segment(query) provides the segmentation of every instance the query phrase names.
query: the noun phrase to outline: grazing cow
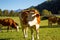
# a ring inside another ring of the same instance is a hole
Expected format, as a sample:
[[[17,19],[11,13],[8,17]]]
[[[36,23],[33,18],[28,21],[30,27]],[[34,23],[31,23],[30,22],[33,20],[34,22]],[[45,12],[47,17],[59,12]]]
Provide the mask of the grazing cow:
[[[55,16],[50,16],[48,19],[48,25],[51,26],[52,26],[52,24],[58,23],[56,24],[60,25],[60,18],[59,18]]]
[[[19,30],[19,28],[17,23],[15,22],[14,21],[14,20],[10,18],[5,18],[7,19],[0,19],[0,24],[2,24],[4,26],[9,26],[7,27],[7,31],[8,31],[10,27],[15,28],[18,32]]]
[[[57,24],[60,25],[60,18],[57,18]]]
[[[39,39],[39,30],[40,20],[40,16],[39,12],[35,9],[30,9],[32,10],[26,10],[21,12],[19,15],[20,20],[21,24],[24,37],[24,38],[28,37],[28,33],[27,32],[29,27],[31,30],[31,40],[34,40],[34,31],[33,30],[37,31],[36,32],[36,39]]]

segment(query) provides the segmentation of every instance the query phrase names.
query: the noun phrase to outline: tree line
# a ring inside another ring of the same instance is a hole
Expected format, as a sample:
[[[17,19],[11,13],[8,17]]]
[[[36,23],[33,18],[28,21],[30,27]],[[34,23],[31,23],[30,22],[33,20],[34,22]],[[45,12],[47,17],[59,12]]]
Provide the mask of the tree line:
[[[7,10],[3,10],[3,12],[0,8],[0,16],[19,16],[17,15],[21,12],[16,12],[13,10],[9,10],[11,11]],[[52,12],[47,10],[48,9],[43,9],[41,12],[37,9],[39,11],[40,15],[45,16],[53,15],[52,14]],[[35,9],[33,6],[29,8],[27,8],[28,10],[33,9]]]
[[[7,11],[9,10],[3,10],[3,12],[1,8],[0,11],[0,16],[18,16],[19,12],[15,12],[14,10]]]

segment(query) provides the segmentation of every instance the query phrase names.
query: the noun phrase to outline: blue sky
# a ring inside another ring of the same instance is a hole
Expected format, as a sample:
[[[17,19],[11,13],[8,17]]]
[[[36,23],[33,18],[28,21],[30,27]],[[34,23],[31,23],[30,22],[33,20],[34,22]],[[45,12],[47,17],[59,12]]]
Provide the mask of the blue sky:
[[[37,6],[37,5],[42,3],[43,2],[47,0],[0,0],[0,9],[5,10],[6,9],[11,10],[24,9],[25,9],[31,6]]]

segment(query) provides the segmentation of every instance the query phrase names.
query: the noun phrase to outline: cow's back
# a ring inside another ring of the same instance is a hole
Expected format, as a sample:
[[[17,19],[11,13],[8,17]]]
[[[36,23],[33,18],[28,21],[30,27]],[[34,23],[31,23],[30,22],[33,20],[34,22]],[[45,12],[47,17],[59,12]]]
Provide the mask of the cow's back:
[[[14,21],[10,18],[5,18],[7,19],[3,19],[2,24],[2,25],[6,26],[10,26],[13,22]]]
[[[56,23],[57,21],[57,17],[52,16],[54,17],[50,17],[49,16],[48,21],[52,23]]]

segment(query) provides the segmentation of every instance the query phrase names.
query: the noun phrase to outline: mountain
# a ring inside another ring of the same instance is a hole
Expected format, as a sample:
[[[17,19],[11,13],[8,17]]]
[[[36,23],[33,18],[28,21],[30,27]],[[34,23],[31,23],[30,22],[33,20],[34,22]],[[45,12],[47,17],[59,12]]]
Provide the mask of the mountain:
[[[41,4],[40,4],[34,7],[37,9],[41,12],[42,12],[42,10],[46,9],[50,11],[54,14],[60,14],[60,0],[54,0],[50,1],[46,1]]]
[[[15,10],[15,12],[19,12],[23,10],[22,9],[19,9]]]

